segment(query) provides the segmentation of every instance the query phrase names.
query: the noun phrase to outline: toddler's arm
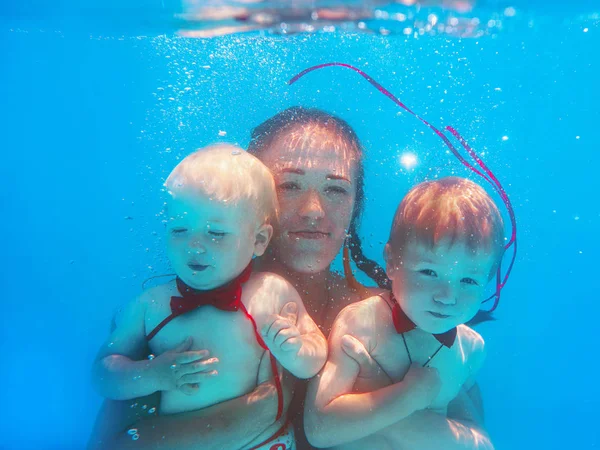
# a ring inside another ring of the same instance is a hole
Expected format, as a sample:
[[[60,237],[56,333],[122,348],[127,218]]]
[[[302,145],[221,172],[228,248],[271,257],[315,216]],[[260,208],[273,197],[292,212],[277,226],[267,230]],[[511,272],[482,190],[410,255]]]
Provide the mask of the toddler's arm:
[[[329,357],[322,372],[310,381],[305,410],[305,430],[311,444],[318,447],[330,447],[357,440],[373,434],[429,405],[439,390],[439,377],[434,369],[413,367],[401,382],[368,393],[353,393],[352,390],[360,370],[359,365],[342,350],[342,337],[348,333],[366,339],[376,338],[369,335],[375,332],[364,327],[361,323],[370,322],[361,312],[357,312],[354,304],[342,311],[334,323],[329,342]],[[365,322],[360,320],[361,315]]]

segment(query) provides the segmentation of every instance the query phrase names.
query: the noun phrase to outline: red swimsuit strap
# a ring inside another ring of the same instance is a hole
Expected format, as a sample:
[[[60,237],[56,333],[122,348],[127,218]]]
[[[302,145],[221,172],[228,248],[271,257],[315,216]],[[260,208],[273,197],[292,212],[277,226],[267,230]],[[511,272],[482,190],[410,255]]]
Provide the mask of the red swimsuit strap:
[[[269,352],[272,373],[274,377],[278,398],[278,407],[277,411],[276,420],[280,419],[283,413],[283,392],[280,378],[278,372],[277,365],[277,361],[271,352],[270,354]],[[244,304],[243,304],[240,299],[239,304],[240,308],[242,311],[251,322],[253,327],[256,339],[258,343],[263,349],[268,351],[268,348],[259,333],[257,327],[255,320],[252,316],[247,310]]]
[[[283,392],[280,378],[278,372],[277,365],[277,361],[271,352],[270,355],[270,360],[271,368],[274,378],[278,396],[278,406],[276,420],[280,419],[283,413]],[[258,330],[257,325],[253,317],[247,310],[240,297],[236,303],[239,308],[251,322],[257,343],[265,350],[269,350],[268,349]],[[157,325],[146,337],[147,341],[149,341],[165,326],[179,314],[172,313]]]
[[[280,427],[276,433],[269,438],[259,444],[258,444],[254,446],[247,450],[256,450],[284,435],[290,423],[287,419],[284,424]],[[285,445],[283,448],[286,449]],[[280,445],[284,445],[282,444],[277,444]]]
[[[162,321],[146,336],[146,340],[149,341],[165,326],[172,320],[176,317],[177,317],[177,315],[173,313],[172,313],[168,316]]]

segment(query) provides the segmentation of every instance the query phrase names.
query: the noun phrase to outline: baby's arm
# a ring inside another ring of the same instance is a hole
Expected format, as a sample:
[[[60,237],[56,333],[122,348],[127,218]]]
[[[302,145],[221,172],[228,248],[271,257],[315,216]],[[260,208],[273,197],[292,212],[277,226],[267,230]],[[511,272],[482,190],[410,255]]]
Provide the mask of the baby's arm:
[[[116,314],[113,328],[108,338],[99,351],[93,365],[92,376],[92,381],[100,395],[110,399],[124,400],[148,395],[158,390],[152,384],[147,376],[149,359],[144,358],[144,353],[147,348],[144,323],[146,304],[142,296],[129,303]]]
[[[323,366],[327,358],[327,343],[324,336],[306,310],[298,293],[293,285],[278,277],[269,281],[269,291],[277,296],[273,302],[280,313],[266,317],[261,327],[261,334],[268,348],[285,369],[298,378],[308,379],[316,375]]]
[[[115,325],[108,339],[99,351],[93,366],[92,381],[100,395],[113,400],[125,400],[145,396],[161,390],[168,390],[180,388],[183,392],[193,393],[198,386],[190,383],[190,379],[202,374],[211,374],[208,370],[213,360],[201,360],[207,356],[207,351],[188,351],[193,341],[188,338],[175,348],[162,354],[151,360],[147,359],[145,353],[148,349],[145,332],[145,323],[146,299],[144,294],[120,310],[115,317]]]
[[[347,334],[357,335],[362,342],[372,342],[375,347],[375,328],[369,306],[363,302],[346,307],[335,321],[329,340],[329,357],[322,372],[309,383],[305,412],[305,428],[307,436],[312,445],[319,447],[331,447],[360,439],[371,435],[429,405],[439,390],[439,379],[435,370],[413,367],[401,382],[368,393],[353,393],[352,390],[360,370],[359,365],[342,350],[342,337]]]

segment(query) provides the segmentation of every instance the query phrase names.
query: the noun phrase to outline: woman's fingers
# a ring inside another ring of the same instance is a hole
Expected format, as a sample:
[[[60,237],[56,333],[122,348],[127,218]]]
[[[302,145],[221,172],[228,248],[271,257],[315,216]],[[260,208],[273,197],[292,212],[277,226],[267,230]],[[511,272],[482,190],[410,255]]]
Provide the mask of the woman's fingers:
[[[207,372],[197,372],[184,375],[179,378],[178,383],[178,389],[183,385],[188,384],[199,384],[204,380],[211,377],[218,375],[218,370],[212,370]]]

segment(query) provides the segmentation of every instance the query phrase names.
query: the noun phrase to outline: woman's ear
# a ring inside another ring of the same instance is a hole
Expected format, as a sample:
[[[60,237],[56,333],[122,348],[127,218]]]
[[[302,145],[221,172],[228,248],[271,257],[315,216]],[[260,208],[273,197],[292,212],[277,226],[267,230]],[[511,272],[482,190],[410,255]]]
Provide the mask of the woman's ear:
[[[254,254],[255,256],[259,256],[263,255],[267,248],[273,234],[273,227],[269,224],[262,224],[257,230],[255,235]]]

